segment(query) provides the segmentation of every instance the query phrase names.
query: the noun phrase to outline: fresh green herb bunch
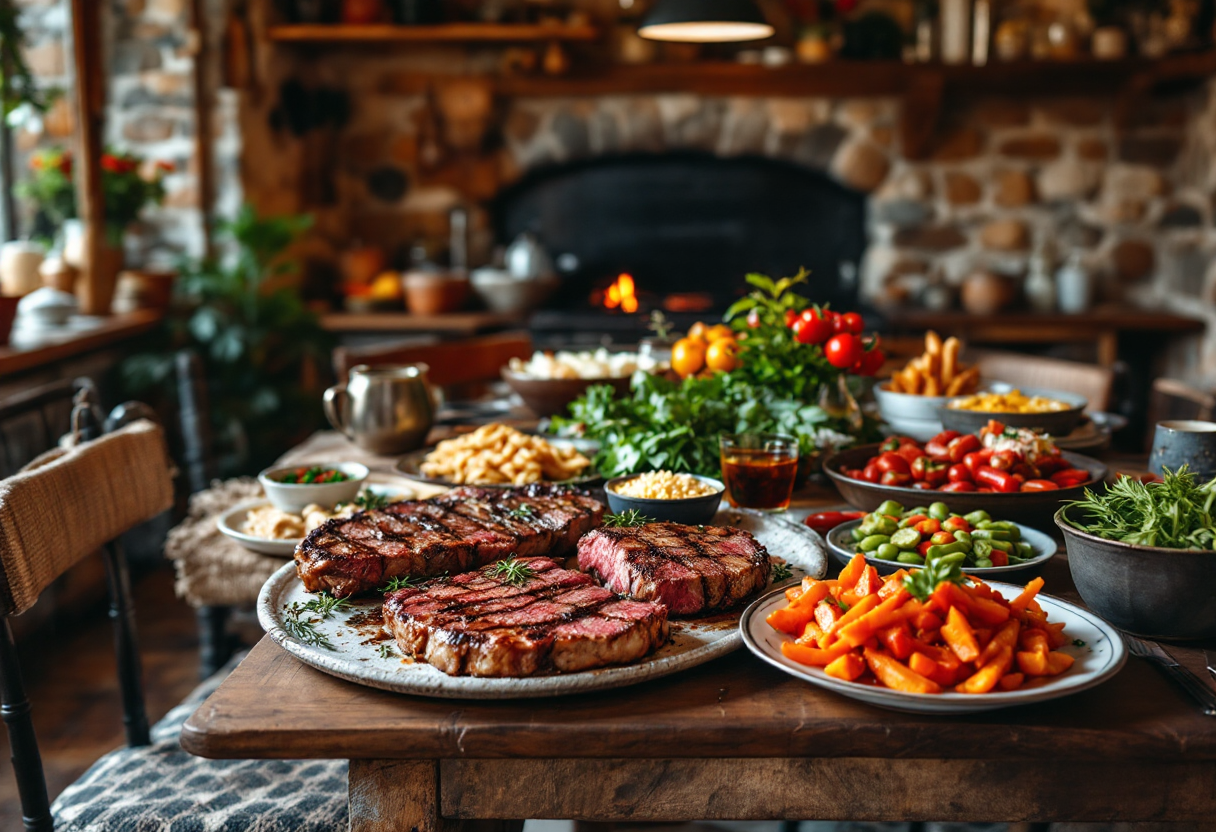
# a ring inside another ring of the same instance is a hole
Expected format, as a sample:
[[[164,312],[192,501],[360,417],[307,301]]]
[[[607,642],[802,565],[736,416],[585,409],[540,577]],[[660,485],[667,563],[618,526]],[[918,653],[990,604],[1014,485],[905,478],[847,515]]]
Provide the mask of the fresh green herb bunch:
[[[927,601],[938,586],[944,583],[963,584],[966,579],[960,565],[957,561],[949,561],[940,558],[929,562],[924,568],[915,570],[903,579],[903,584],[909,593],[922,602]]]
[[[1067,503],[1065,520],[1079,530],[1107,539],[1136,545],[1175,549],[1216,550],[1216,520],[1212,512],[1216,499],[1216,479],[1201,484],[1185,464],[1174,473],[1165,468],[1161,483],[1143,483],[1132,477],[1121,477],[1106,486],[1106,493],[1100,496],[1087,488],[1082,499]]]

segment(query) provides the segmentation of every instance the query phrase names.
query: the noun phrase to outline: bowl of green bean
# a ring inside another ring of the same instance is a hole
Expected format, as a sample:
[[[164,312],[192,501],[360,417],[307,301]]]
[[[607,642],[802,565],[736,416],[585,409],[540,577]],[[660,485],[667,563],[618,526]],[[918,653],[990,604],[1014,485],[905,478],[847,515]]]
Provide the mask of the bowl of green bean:
[[[902,568],[922,568],[928,561],[942,559],[959,564],[963,572],[979,576],[1001,575],[1038,569],[1057,552],[1057,544],[1049,535],[1014,522],[994,519],[983,509],[964,514],[953,513],[945,502],[909,507],[889,499],[874,511],[861,518],[835,527],[826,537],[830,549],[839,562],[847,562],[859,553],[882,574],[890,574]]]

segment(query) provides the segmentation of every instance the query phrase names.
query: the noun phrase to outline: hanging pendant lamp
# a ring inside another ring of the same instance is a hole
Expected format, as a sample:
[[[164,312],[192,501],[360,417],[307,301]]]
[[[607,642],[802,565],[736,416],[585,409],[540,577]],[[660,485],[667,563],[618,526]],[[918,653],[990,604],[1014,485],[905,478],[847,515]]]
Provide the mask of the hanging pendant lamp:
[[[659,0],[639,26],[638,35],[653,40],[699,43],[737,42],[765,39],[773,35],[775,30],[765,19],[754,0]]]

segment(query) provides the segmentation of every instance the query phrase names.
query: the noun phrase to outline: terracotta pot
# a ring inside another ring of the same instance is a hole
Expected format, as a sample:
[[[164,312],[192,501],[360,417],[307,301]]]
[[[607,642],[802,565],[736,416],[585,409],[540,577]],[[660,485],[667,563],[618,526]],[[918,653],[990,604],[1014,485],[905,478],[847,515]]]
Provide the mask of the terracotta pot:
[[[468,276],[436,272],[410,272],[403,277],[403,284],[407,307],[412,314],[428,316],[445,314],[457,311],[464,303],[469,294],[470,284]]]
[[[124,253],[122,248],[105,244],[100,248],[97,262],[90,264],[85,273],[85,279],[78,281],[77,296],[80,301],[80,314],[103,316],[110,313],[119,273],[122,269],[124,258]]]
[[[971,275],[963,282],[960,293],[962,305],[968,313],[981,316],[994,314],[1009,306],[1015,298],[1015,291],[1013,283],[1010,279],[990,272],[978,272]]]
[[[17,305],[21,298],[15,297],[0,296],[0,347],[4,346],[8,344],[10,335],[15,317],[17,313]]]
[[[136,309],[165,309],[170,305],[176,273],[138,270],[125,270],[119,275],[117,289],[113,303],[114,311],[130,311]]]

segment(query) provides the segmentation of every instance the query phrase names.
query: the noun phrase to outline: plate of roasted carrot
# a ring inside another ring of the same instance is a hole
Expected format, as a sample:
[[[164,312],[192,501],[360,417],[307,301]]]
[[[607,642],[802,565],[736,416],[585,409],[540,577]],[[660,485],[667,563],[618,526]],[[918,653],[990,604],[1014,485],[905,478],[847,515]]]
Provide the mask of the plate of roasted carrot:
[[[962,572],[956,562],[930,561],[925,568],[902,570],[884,578],[858,554],[834,580],[804,579],[801,584],[773,591],[750,605],[740,622],[744,642],[759,658],[807,682],[877,706],[909,712],[949,714],[977,712],[1050,700],[1094,687],[1117,673],[1126,661],[1126,648],[1117,630],[1090,612],[1043,593],[1043,578],[1036,578],[1024,586],[984,581]]]

